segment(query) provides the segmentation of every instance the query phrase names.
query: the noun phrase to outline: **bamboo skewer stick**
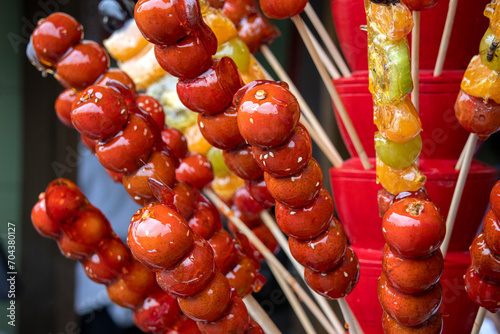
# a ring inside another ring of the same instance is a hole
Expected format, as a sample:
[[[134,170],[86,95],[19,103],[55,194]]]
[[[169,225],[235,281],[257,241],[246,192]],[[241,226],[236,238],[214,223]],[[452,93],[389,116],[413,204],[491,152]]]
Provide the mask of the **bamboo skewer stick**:
[[[320,36],[327,49],[331,55],[341,72],[344,77],[351,77],[351,73],[348,67],[339,51],[333,42],[329,34],[314,10],[309,3],[306,6],[304,11],[313,25]]]
[[[419,110],[419,64],[420,42],[420,11],[413,11],[413,15],[414,25],[412,32],[412,38],[411,61],[411,70],[414,89],[411,95],[411,99],[416,109]]]
[[[333,79],[337,79],[341,78],[341,75],[324,50],[315,37],[309,29],[310,28],[306,28],[306,29],[313,44],[319,55],[329,74]]]
[[[292,264],[299,274],[302,279],[304,276],[304,267],[299,263],[295,259],[291,254],[287,238],[285,236],[281,230],[278,226],[275,220],[268,211],[263,210],[260,215],[261,218],[264,223],[269,229],[278,242],[280,246],[285,253]],[[331,308],[327,300],[322,296],[316,293],[310,288],[308,289],[313,292],[313,297],[314,297],[325,314],[337,331],[337,333],[344,333],[345,329]]]
[[[252,295],[247,295],[243,300],[251,317],[261,326],[265,333],[281,334],[281,332],[267,314],[262,308],[261,306],[255,299]]]
[[[482,325],[487,311],[485,308],[481,307],[480,307],[478,311],[477,315],[474,321],[474,324],[472,329],[471,334],[479,334],[480,330]]]
[[[306,125],[303,118],[301,121],[307,129],[311,136],[320,147],[333,166],[337,167],[341,167],[343,163],[343,159],[342,158],[326,133],[305,100],[302,96],[272,52],[267,46],[264,45],[260,47],[262,53],[273,69],[281,80],[286,82],[289,84],[290,90],[296,97],[305,118],[310,124]],[[269,75],[268,79],[273,79]],[[270,74],[267,73],[266,76]]]
[[[305,28],[305,24],[299,16],[293,16],[292,20],[296,26],[317,68],[324,83],[341,118],[350,138],[354,145],[364,169],[370,169],[371,167],[366,153],[359,138],[339,95],[334,86],[313,45],[309,37]]]
[[[308,334],[315,334],[316,332],[308,317],[297,298],[297,297],[280,273],[278,267],[277,269],[274,265],[270,265],[270,268],[273,274],[293,309],[304,329]]]
[[[450,0],[449,5],[446,21],[441,41],[437,59],[436,62],[433,75],[436,77],[441,75],[443,70],[444,63],[446,56],[448,48],[454,20],[456,12],[457,4],[458,0]]]
[[[470,135],[467,140],[463,150],[462,151],[458,160],[457,159],[457,163],[455,166],[455,170],[459,171],[461,167],[463,162],[466,151],[466,150],[468,146],[469,141],[473,139],[472,135],[471,137]]]
[[[352,334],[358,333],[363,334],[362,329],[359,333],[357,329],[361,329],[359,325],[355,319],[354,315],[351,310],[345,298],[342,298],[338,300],[340,308],[349,327],[349,333],[354,333]]]
[[[293,290],[311,311],[311,312],[322,325],[329,333],[335,333],[335,330],[316,304],[297,281],[277,259],[274,255],[246,225],[237,217],[233,213],[230,209],[212,190],[205,188],[203,192],[218,208],[220,212],[227,216],[230,221],[241,231],[265,258],[268,264],[277,267],[280,273]]]
[[[355,328],[358,333],[362,333],[362,334],[364,333],[356,317],[354,316],[353,315],[353,320]],[[349,312],[353,314],[352,310],[348,304],[347,305]]]
[[[457,182],[453,195],[451,204],[446,221],[446,235],[442,245],[441,246],[441,250],[444,258],[446,256],[458,209],[469,170],[471,162],[472,161],[475,147],[478,137],[474,134],[471,133],[468,141],[466,147],[466,151],[464,156],[464,160],[462,164]]]

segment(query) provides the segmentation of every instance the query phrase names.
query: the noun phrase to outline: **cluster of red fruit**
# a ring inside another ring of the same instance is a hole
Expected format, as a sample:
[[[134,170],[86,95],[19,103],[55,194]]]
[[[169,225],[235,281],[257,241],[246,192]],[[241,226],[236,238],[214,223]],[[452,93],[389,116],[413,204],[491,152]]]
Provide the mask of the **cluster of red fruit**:
[[[238,31],[238,35],[241,39],[248,47],[251,53],[257,53],[259,46],[265,43],[269,44],[273,40],[278,37],[280,33],[274,25],[260,12],[259,7],[255,0],[226,0],[211,4],[212,7],[219,8],[222,10],[223,14],[233,22]]]
[[[378,283],[378,291],[379,299],[384,310],[383,323],[385,333],[401,333],[413,330],[424,330],[428,333],[440,333],[442,329],[442,316],[438,311],[442,298],[442,289],[439,282],[444,266],[443,256],[439,248],[445,236],[446,226],[443,218],[435,204],[431,202],[424,188],[416,192],[403,192],[396,196],[392,195],[385,191],[379,196],[380,209],[383,216],[382,230],[386,243],[383,252],[383,272]]]
[[[31,216],[33,224],[39,233],[46,237],[56,239],[62,253],[67,257],[81,262],[88,277],[95,282],[106,285],[109,297],[116,304],[134,310],[134,324],[143,331],[150,333],[193,333],[197,332],[196,324],[191,320],[183,316],[174,297],[162,291],[156,283],[154,274],[140,263],[133,259],[129,249],[113,232],[108,220],[98,209],[91,205],[78,188],[70,180],[58,179],[51,182],[34,207]]]
[[[255,289],[260,289],[259,281],[263,283],[256,271],[257,263],[239,251],[227,232],[222,230],[217,210],[202,195],[198,194],[205,208],[212,208],[213,217],[201,216],[197,226],[189,225],[179,212],[174,202],[175,193],[171,189],[155,180],[149,179],[150,186],[161,204],[153,203],[137,212],[132,218],[128,236],[128,243],[134,256],[149,269],[156,273],[157,281],[161,288],[178,297],[179,306],[185,315],[198,322],[199,329],[204,333],[264,333],[259,325],[251,319],[241,298]],[[194,231],[195,229],[207,238],[208,242]],[[222,272],[227,272],[226,277]]]
[[[243,253],[254,254],[246,247],[239,247],[226,231],[222,230],[219,214],[215,207],[194,188],[204,188],[213,178],[211,167],[207,160],[200,155],[192,155],[185,157],[187,150],[184,138],[177,130],[172,131],[164,126],[164,113],[157,101],[147,96],[135,94],[135,88],[129,89],[118,81],[110,81],[105,85],[94,85],[86,88],[78,94],[72,103],[59,103],[59,109],[69,110],[69,123],[77,129],[95,151],[101,163],[116,180],[121,181],[136,201],[142,204],[148,203],[155,199],[153,191],[147,182],[151,177],[164,187],[172,187],[172,202],[177,211],[195,232],[199,234],[198,238],[208,245],[204,238],[211,244],[204,254],[199,255],[193,243],[184,245],[189,252],[188,257],[195,265],[193,275],[204,275],[210,278],[212,270],[203,270],[205,264],[213,263],[229,278],[229,282],[224,276],[219,280],[231,285],[239,295],[244,296],[254,289],[258,290],[265,280],[258,273],[259,263]],[[184,272],[184,267],[180,264],[168,272],[163,270],[163,275],[158,275],[161,287],[179,294],[177,287],[183,284],[189,286],[188,272]],[[235,325],[255,329],[259,326],[250,323],[247,316],[238,317],[239,323],[227,325],[227,321],[219,321],[217,325],[201,325],[220,329]],[[63,14],[54,14],[41,23],[37,29],[43,29]],[[245,305],[230,298],[240,314],[246,312]],[[175,272],[176,287],[172,287],[173,281],[167,279],[171,272]],[[184,293],[196,294],[196,291],[186,289]],[[216,259],[207,262],[206,255]],[[183,158],[179,165],[178,158]],[[172,235],[176,238],[175,230]],[[234,315],[228,316],[233,319]]]
[[[265,193],[266,207],[277,201],[278,222],[289,233],[291,250],[298,261],[306,267],[306,281],[318,292],[331,298],[340,298],[346,296],[356,284],[359,276],[359,264],[352,250],[347,247],[345,235],[340,224],[333,216],[334,209],[332,199],[322,187],[322,173],[316,161],[311,158],[311,146],[309,134],[298,122],[300,111],[295,97],[288,91],[286,84],[264,81],[257,81],[243,87],[236,65],[230,58],[212,59],[216,46],[213,34],[203,21],[196,1],[177,1],[176,5],[156,0],[140,1],[136,4],[135,15],[137,25],[147,40],[155,44],[156,54],[160,64],[170,64],[163,69],[180,79],[177,85],[177,91],[180,99],[186,107],[200,114],[198,122],[203,135],[214,146],[224,150],[224,159],[228,167],[239,177],[260,183],[264,175],[269,193]],[[184,53],[197,62],[180,62]],[[159,30],[158,26],[169,28]]]
[[[27,53],[34,64],[42,64],[44,68],[54,72],[55,77],[68,89],[61,93],[55,104],[57,114],[63,123],[78,130],[85,145],[96,154],[102,164],[115,181],[124,183],[125,188],[135,201],[143,205],[150,202],[154,197],[147,184],[147,178],[154,177],[174,188],[176,173],[175,167],[179,165],[178,159],[185,158],[183,162],[197,170],[200,179],[207,183],[213,178],[211,168],[207,167],[208,161],[200,156],[186,157],[187,147],[184,136],[174,128],[169,128],[164,125],[164,113],[160,104],[150,96],[137,94],[133,81],[122,71],[115,69],[109,69],[109,58],[105,50],[97,43],[81,40],[83,32],[80,24],[72,17],[62,13],[55,13],[41,21],[33,33]],[[178,169],[178,178],[182,179],[185,174],[194,174],[187,168]],[[68,32],[77,32],[79,37],[67,38]],[[95,62],[103,60],[102,66],[96,67]],[[200,159],[205,163],[199,164]]]
[[[500,251],[500,182],[497,182],[490,193],[490,198],[491,208],[485,218],[483,226],[484,232],[478,235],[472,243],[470,250],[470,254],[472,262],[464,276],[466,289],[470,298],[476,303],[494,313],[500,309],[499,301],[500,299],[500,261],[498,257]]]

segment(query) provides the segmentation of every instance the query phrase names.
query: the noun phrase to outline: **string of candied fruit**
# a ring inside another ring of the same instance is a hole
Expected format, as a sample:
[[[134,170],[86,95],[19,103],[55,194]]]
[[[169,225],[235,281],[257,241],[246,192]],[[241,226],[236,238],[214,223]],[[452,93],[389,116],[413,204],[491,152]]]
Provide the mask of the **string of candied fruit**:
[[[157,130],[160,126],[164,127],[164,112],[156,100],[144,94],[135,98],[130,91],[120,86],[111,86],[92,85],[79,93],[72,104],[70,115],[71,122],[84,138],[98,141],[95,145],[95,152],[101,163],[106,169],[114,173],[115,178],[120,180],[133,199],[140,204],[145,205],[155,199],[147,181],[151,177],[173,188],[176,195],[176,203],[190,226],[213,246],[220,270],[229,277],[231,282],[242,298],[254,289],[259,291],[265,280],[258,272],[259,267],[257,263],[236,248],[236,243],[222,227],[217,209],[194,188],[204,188],[213,178],[210,164],[206,158],[198,154],[185,156],[187,151],[185,141],[179,140],[180,132],[166,128],[159,134]],[[177,169],[175,169],[175,156],[183,157]],[[121,129],[124,122],[128,123]],[[43,22],[50,22],[50,18]],[[129,144],[122,145],[123,141]]]
[[[71,16],[61,13],[56,13],[40,21],[33,33],[27,49],[28,56],[32,63],[40,69],[52,73],[67,90],[60,94],[55,105],[57,114],[64,124],[74,127],[79,131],[83,142],[97,157],[115,181],[124,182],[125,187],[134,200],[142,204],[154,198],[147,185],[145,176],[155,177],[172,186],[176,166],[178,162],[174,154],[178,154],[181,159],[186,152],[183,147],[182,136],[174,128],[164,128],[164,114],[162,109],[153,98],[143,95],[137,95],[134,83],[124,72],[116,69],[109,69],[109,58],[105,50],[95,42],[82,41],[83,31],[80,24]],[[120,145],[125,141],[130,145]]]
[[[498,1],[494,0],[485,7],[484,15],[490,19],[489,27],[485,33],[480,43],[478,55],[474,56],[468,66],[461,83],[461,90],[457,98],[455,106],[455,114],[461,125],[468,131],[476,135],[479,139],[483,140],[487,139],[490,135],[500,130],[500,61],[499,57],[500,33],[500,7]]]
[[[204,333],[264,333],[259,325],[250,318],[247,310],[237,291],[231,287],[229,281],[220,271],[212,248],[207,241],[193,231],[174,205],[174,192],[154,179],[150,179],[151,186],[161,204],[152,203],[148,206],[141,209],[132,217],[128,238],[128,242],[132,252],[137,259],[156,274],[158,285],[177,297],[179,305],[184,314],[197,322],[200,330]]]
[[[374,122],[379,131],[375,135],[375,145],[377,156],[377,179],[387,191],[395,195],[405,191],[417,191],[425,184],[426,178],[419,170],[416,163],[422,147],[420,133],[422,129],[418,113],[409,97],[413,87],[408,43],[406,37],[410,33],[413,26],[413,21],[411,13],[405,4],[400,2],[389,4],[378,4],[365,0],[368,29],[369,77],[369,89],[373,96],[374,110]]]
[[[500,7],[498,1],[494,0],[485,7],[484,14],[490,20],[489,26],[480,43],[479,54],[472,58],[464,75],[461,85],[461,89],[455,104],[455,114],[461,125],[471,134],[463,154],[466,158],[457,168],[467,171],[477,139],[484,140],[500,129],[500,114],[498,90],[500,65],[498,47],[500,43]],[[498,199],[500,190],[498,182],[493,188],[490,197],[491,210],[487,213],[483,225],[483,232],[472,243],[470,250],[472,263],[467,270],[464,278],[467,292],[470,298],[480,306],[474,325],[473,332],[478,333],[487,310],[494,313],[498,311],[498,305],[500,301],[499,278],[494,270],[498,269],[497,255],[499,251],[496,239],[498,219],[500,213]]]
[[[71,109],[71,121],[84,137],[99,141],[96,145],[97,156],[105,168],[112,171],[117,179],[121,178],[124,185],[136,202],[146,204],[155,198],[147,182],[148,178],[152,177],[172,187],[176,194],[176,203],[192,227],[208,239],[215,250],[220,268],[228,276],[240,295],[244,296],[253,290],[259,290],[265,280],[258,272],[258,264],[237,249],[234,241],[222,227],[218,213],[214,206],[190,186],[202,188],[211,181],[213,177],[208,160],[200,155],[190,155],[183,158],[175,171],[174,161],[164,159],[173,155],[153,151],[145,164],[139,168],[134,168],[133,163],[142,163],[155,148],[165,150],[169,154],[171,149],[177,156],[186,155],[186,148],[179,139],[180,132],[162,132],[160,136],[155,126],[164,126],[164,114],[160,105],[152,97],[140,96],[135,99],[131,92],[118,84],[112,87],[95,85],[83,90],[76,98]],[[128,125],[111,139],[105,138],[117,131],[121,123],[112,118],[127,116],[127,110],[133,111],[131,118],[135,113],[148,122],[149,128],[136,124]],[[101,148],[101,144],[110,144],[115,146]],[[188,181],[191,186],[181,182],[176,182],[176,178],[181,181]],[[129,145],[120,145],[124,140]],[[178,145],[167,146],[172,142]],[[150,142],[155,145],[151,150]],[[96,109],[100,112],[97,116]],[[116,91],[111,88],[117,87]]]
[[[257,4],[249,1],[246,4],[240,0],[231,2],[225,5],[226,11],[241,22],[239,29],[223,14],[222,2],[216,4],[219,8],[211,7],[204,3],[201,4],[201,10],[204,21],[211,27],[216,35],[219,44],[216,56],[230,55],[236,62],[240,71],[246,74],[247,80],[253,77],[262,77],[255,61],[250,55],[248,48],[238,36],[238,31],[248,41],[259,44],[265,41],[269,42],[277,34],[271,23],[266,18],[261,18],[261,14],[257,14],[258,19],[250,19],[246,17],[259,11]],[[203,137],[199,130],[198,125],[195,124],[184,131],[188,144],[188,149],[207,156],[212,164],[214,176],[211,186],[216,193],[227,201],[231,202],[236,190],[244,182],[226,168],[222,158],[222,152],[218,149],[211,146]],[[123,44],[123,34],[127,34],[128,42],[132,37],[139,50],[141,45],[140,40],[147,41],[141,36],[136,36],[133,31],[137,29],[137,25],[127,24],[124,31],[119,31],[104,43],[112,55],[123,61],[131,58],[136,50],[129,43]],[[252,212],[240,204],[240,208],[235,208],[236,212],[266,244],[273,251],[277,251],[278,247],[277,243],[259,217],[256,217],[257,212]],[[251,204],[253,200],[248,198],[249,194],[239,190],[238,197],[233,202],[237,205],[243,202],[250,204],[251,208],[256,210],[260,205],[256,204]],[[114,15],[103,8],[106,19],[109,23],[109,17]],[[150,72],[158,72],[156,66],[147,66]],[[156,73],[152,73],[148,77],[156,77]],[[155,59],[148,59],[156,63]],[[121,40],[117,36],[122,36]]]
[[[155,44],[157,57],[171,60],[170,65],[177,68],[172,74],[180,79],[177,85],[177,90],[180,100],[190,109],[199,113],[199,124],[201,129],[209,129],[218,137],[216,141],[204,134],[209,142],[220,142],[224,143],[224,159],[229,168],[237,175],[245,179],[258,180],[264,175],[269,193],[283,205],[283,210],[299,208],[308,215],[318,216],[317,212],[305,211],[303,206],[326,202],[327,210],[317,219],[311,219],[317,223],[303,242],[292,236],[291,247],[295,250],[295,256],[306,268],[306,281],[318,292],[331,298],[341,298],[348,294],[356,284],[359,275],[357,259],[351,249],[347,247],[344,233],[338,222],[333,217],[333,204],[329,195],[321,188],[322,174],[318,164],[307,153],[307,144],[296,150],[287,149],[285,144],[262,155],[266,160],[259,162],[268,170],[274,166],[283,177],[278,179],[263,172],[254,156],[260,156],[252,150],[276,147],[290,140],[299,143],[310,143],[310,137],[300,124],[295,131],[300,113],[295,97],[282,84],[264,81],[253,82],[241,90],[235,98],[236,104],[232,106],[233,96],[242,85],[238,71],[233,61],[227,58],[211,59],[216,50],[213,36],[203,23],[197,1],[180,1],[173,7],[156,0],[138,2],[135,9],[136,23],[146,39]],[[267,119],[262,111],[254,121],[250,115],[251,108],[242,112],[247,93],[251,96],[260,94],[262,103],[278,111]],[[213,117],[224,117],[224,109],[238,107],[237,124],[233,121],[230,130],[218,131],[210,127]],[[182,56],[183,52],[198,60],[189,63],[175,64]],[[252,133],[264,141],[261,148],[252,145]],[[240,140],[236,141],[229,134],[239,134]],[[170,29],[162,30],[155,29],[157,24]],[[295,196],[296,200],[287,201],[286,195]],[[185,8],[191,9],[187,14]]]
[[[428,333],[442,333],[442,315],[438,312],[442,297],[442,289],[439,282],[444,266],[443,256],[439,248],[445,237],[446,226],[439,210],[427,195],[424,186],[426,178],[420,171],[416,163],[422,147],[420,133],[422,129],[418,114],[409,96],[413,87],[408,43],[406,37],[411,32],[413,25],[413,19],[410,11],[406,5],[398,1],[379,2],[366,0],[365,4],[368,26],[369,78],[369,89],[373,96],[374,110],[374,121],[379,131],[375,135],[375,145],[377,157],[377,182],[381,183],[384,189],[378,194],[379,210],[383,218],[382,229],[386,244],[383,250],[383,271],[378,282],[378,297],[384,311],[382,322],[385,333],[403,333],[415,331],[424,331]]]
[[[500,308],[500,262],[497,257],[500,252],[500,182],[497,182],[490,193],[490,199],[491,207],[486,216],[483,223],[483,233],[479,234],[474,240],[470,248],[471,264],[468,268],[464,276],[465,284],[465,288],[469,296],[475,303],[493,313],[499,312]]]
[[[154,274],[134,259],[128,248],[113,232],[108,220],[98,209],[91,205],[83,194],[71,181],[64,179],[58,179],[51,182],[48,186],[45,193],[40,194],[38,201],[32,209],[31,218],[34,226],[41,235],[56,240],[62,253],[65,257],[77,260],[82,263],[85,272],[90,279],[97,283],[106,285],[108,294],[113,302],[123,307],[132,309],[134,314],[134,322],[138,328],[147,333],[195,333],[197,329],[194,322],[182,315],[175,299],[167,293],[162,291],[156,283]]]

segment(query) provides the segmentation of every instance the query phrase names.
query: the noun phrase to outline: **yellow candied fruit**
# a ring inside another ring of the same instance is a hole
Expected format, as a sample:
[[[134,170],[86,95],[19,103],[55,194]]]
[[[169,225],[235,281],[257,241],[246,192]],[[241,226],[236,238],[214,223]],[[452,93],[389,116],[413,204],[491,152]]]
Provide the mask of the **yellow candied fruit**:
[[[156,59],[153,45],[148,43],[148,45],[138,54],[132,58],[124,62],[120,62],[119,65],[120,69],[127,73],[134,81],[138,90],[146,90],[154,82],[166,75],[166,71],[159,65]]]
[[[389,39],[395,41],[403,38],[411,32],[414,24],[411,12],[404,3],[400,2],[392,5],[380,5],[372,3],[367,16],[371,19],[370,25]]]
[[[257,80],[261,80],[265,79],[265,76],[261,69],[259,65],[253,56],[252,57],[251,55],[249,64],[248,69],[246,72],[240,74],[245,85],[253,81]]]
[[[130,59],[135,56],[149,44],[136,25],[135,20],[132,19],[128,21],[124,27],[116,31],[107,39],[103,43],[110,55],[115,59],[122,62]]]
[[[238,36],[237,30],[234,24],[224,15],[223,15],[221,10],[206,6],[203,12],[203,18],[205,22],[211,29],[214,33],[218,41],[219,45],[224,43],[228,41],[233,38]]]
[[[500,7],[499,2],[495,0],[486,6],[484,11],[484,15],[490,19],[490,23],[489,26],[490,28],[497,37],[498,39],[500,36]]]
[[[482,63],[480,56],[474,56],[471,61],[464,75],[461,85],[462,90],[468,94],[473,96],[482,98],[485,100],[491,99],[497,103],[500,103],[500,73],[497,72],[491,69]]]
[[[188,151],[195,152],[205,156],[212,147],[206,140],[201,133],[197,124],[196,124],[186,129],[184,133],[188,144]]]
[[[374,102],[374,124],[376,125],[383,137],[398,143],[403,143],[417,136],[422,131],[421,122],[418,113],[408,95],[402,100],[395,104],[385,105],[380,105]]]
[[[234,195],[237,189],[244,184],[244,180],[232,173],[224,175],[215,177],[211,184],[212,189],[216,194],[222,198],[227,199],[231,199]]]
[[[390,167],[382,162],[377,155],[376,162],[376,177],[377,183],[379,183],[388,191],[392,194],[396,195],[404,191],[416,191],[423,187],[426,181],[426,176],[422,174],[415,163],[408,168],[397,170]]]

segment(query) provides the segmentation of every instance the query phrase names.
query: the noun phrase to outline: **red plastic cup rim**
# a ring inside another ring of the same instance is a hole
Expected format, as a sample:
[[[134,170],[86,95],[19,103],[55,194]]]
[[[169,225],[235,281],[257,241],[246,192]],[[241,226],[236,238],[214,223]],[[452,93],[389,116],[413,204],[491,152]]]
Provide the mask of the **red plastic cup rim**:
[[[455,170],[456,160],[450,159],[420,159],[419,163],[419,167],[424,174],[426,175],[428,180],[437,181],[441,181],[457,180],[459,171]],[[374,167],[368,170],[364,170],[359,158],[352,158],[345,161],[342,167],[338,168],[333,168],[330,170],[332,178],[340,178],[345,177],[353,179],[372,179],[375,183],[376,172]],[[497,170],[493,167],[479,161],[473,161],[470,167],[468,179],[475,179],[490,178],[494,175],[498,174]],[[369,158],[371,165],[375,167],[375,158]]]

